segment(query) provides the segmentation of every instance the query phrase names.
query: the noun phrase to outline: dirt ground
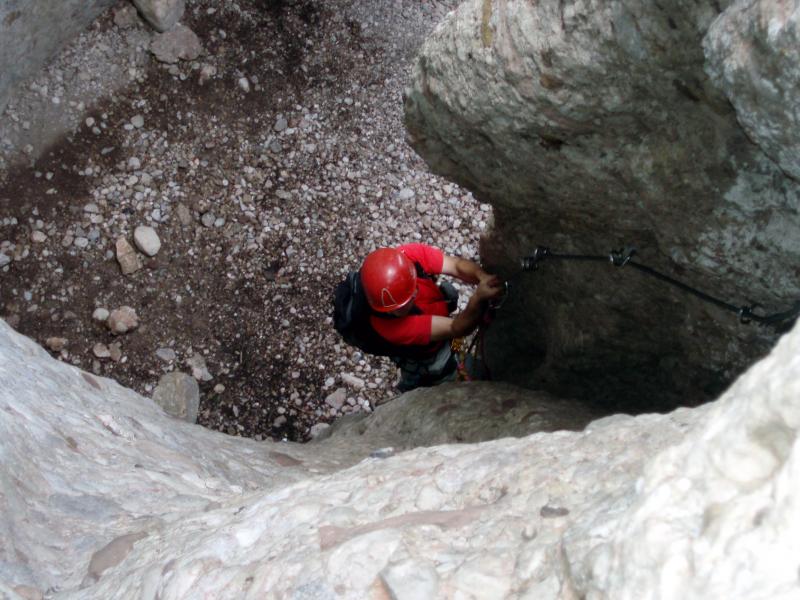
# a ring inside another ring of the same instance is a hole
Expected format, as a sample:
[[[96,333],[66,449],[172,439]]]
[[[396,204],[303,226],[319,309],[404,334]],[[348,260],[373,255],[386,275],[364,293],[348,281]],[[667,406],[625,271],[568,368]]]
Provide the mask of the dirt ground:
[[[124,2],[106,13],[47,69],[17,93],[3,115],[0,180],[0,251],[9,261],[0,261],[0,315],[19,331],[45,345],[50,337],[64,338],[67,344],[53,355],[150,395],[162,374],[173,370],[192,371],[188,359],[201,356],[211,377],[201,381],[200,424],[235,435],[306,440],[311,426],[348,412],[363,411],[394,395],[395,369],[384,359],[366,357],[340,343],[331,325],[331,298],[334,285],[374,247],[420,240],[440,246],[448,253],[475,258],[478,236],[490,218],[490,210],[461,189],[434,176],[404,142],[401,91],[423,35],[456,3],[423,0],[325,1],[242,0],[237,3],[189,0],[183,23],[196,33],[205,51],[199,58],[170,65],[156,62],[147,45],[155,34],[140,20],[121,26],[114,21]],[[140,224],[154,227],[163,245],[153,258],[140,254],[142,269],[123,276],[113,249],[121,236],[133,244],[133,229]],[[134,331],[116,337],[92,315],[97,308],[112,310],[125,305],[135,308],[141,323]],[[49,127],[34,101],[60,105],[70,128],[43,152],[35,147]],[[111,92],[100,97],[91,85],[96,53],[118,63],[121,78]],[[94,350],[96,344],[119,345],[120,354],[111,358]],[[347,392],[342,407],[324,400],[339,387]],[[70,102],[51,100],[60,89]]]

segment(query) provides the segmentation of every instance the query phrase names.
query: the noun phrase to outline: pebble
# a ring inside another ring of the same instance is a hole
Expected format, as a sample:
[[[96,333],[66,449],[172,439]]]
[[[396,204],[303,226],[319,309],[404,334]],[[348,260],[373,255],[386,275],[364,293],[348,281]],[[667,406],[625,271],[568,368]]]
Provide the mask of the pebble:
[[[59,337],[48,337],[45,342],[46,346],[52,351],[59,352],[64,349],[68,342],[67,338]]]
[[[286,424],[287,420],[286,416],[280,415],[273,421],[273,427],[278,428]]]
[[[103,322],[107,320],[109,316],[109,311],[106,309],[101,307],[95,309],[92,315],[92,318],[97,321]]]
[[[100,211],[98,206],[94,203],[88,203],[83,207],[83,211],[90,214],[99,214]]]
[[[201,216],[201,221],[204,226],[209,228],[213,226],[215,222],[216,218],[214,214],[210,212],[206,212]]]
[[[47,236],[44,232],[36,230],[31,233],[31,241],[35,243],[42,243],[47,240]]]
[[[127,275],[135,272],[141,269],[142,265],[140,260],[134,249],[127,240],[126,238],[122,237],[116,241],[116,257],[121,269],[122,275]]]
[[[84,237],[80,236],[82,237],[76,237],[73,242],[73,244],[77,247],[82,249],[86,248],[89,244],[89,242],[88,238]]]
[[[192,215],[189,209],[183,204],[178,204],[176,208],[176,212],[178,217],[179,222],[184,226],[189,226],[192,222]]]
[[[141,164],[140,160],[136,157],[130,157],[127,162],[127,166],[129,170],[134,171],[138,170],[141,168]]]
[[[285,131],[288,127],[288,121],[283,115],[279,115],[276,120],[274,127],[275,131],[280,132]]]
[[[134,231],[134,241],[137,247],[146,255],[152,257],[158,253],[161,247],[161,242],[157,233],[152,227],[139,225]]]
[[[415,195],[414,189],[409,188],[404,188],[399,191],[397,195],[397,199],[402,201],[412,199]]]
[[[310,428],[309,433],[312,439],[319,437],[325,431],[330,428],[330,425],[326,423],[318,423]]]
[[[108,347],[110,355],[111,360],[115,362],[119,362],[122,358],[121,343],[111,343]]]
[[[128,306],[123,306],[111,312],[106,322],[109,329],[113,334],[118,335],[126,333],[138,327],[139,321],[135,309]]]
[[[213,378],[208,369],[207,368],[205,360],[200,354],[195,354],[186,360],[186,364],[192,369],[192,376],[196,379],[202,381],[209,381]]]
[[[11,262],[11,258],[5,254],[4,253],[0,253],[0,268],[1,268],[7,265]]]
[[[225,391],[226,387],[222,384],[216,384],[213,389],[214,393],[220,394]]]
[[[93,347],[93,354],[98,358],[110,358],[111,354],[108,347],[102,343],[96,343]]]
[[[238,86],[246,93],[250,91],[250,84],[247,78],[246,77],[242,77],[238,79]]]
[[[176,358],[176,352],[172,348],[164,347],[156,350],[156,356],[162,360],[166,362],[174,361]]]
[[[351,374],[343,373],[341,377],[342,382],[351,387],[357,389],[363,389],[366,385],[364,380]]]
[[[343,406],[347,399],[347,393],[345,388],[337,388],[332,394],[328,395],[325,399],[325,403],[333,408],[338,411]]]
[[[144,117],[141,115],[134,115],[136,116],[132,117],[130,121],[133,126],[138,129],[138,128],[142,128],[144,125]]]

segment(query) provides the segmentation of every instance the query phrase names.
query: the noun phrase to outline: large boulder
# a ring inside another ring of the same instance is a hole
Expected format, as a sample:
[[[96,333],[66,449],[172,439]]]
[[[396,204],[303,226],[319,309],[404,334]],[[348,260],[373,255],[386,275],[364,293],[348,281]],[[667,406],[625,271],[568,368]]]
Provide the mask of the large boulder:
[[[341,432],[314,444],[262,443],[231,437],[168,417],[149,400],[114,383],[58,361],[0,321],[0,550],[0,595],[14,599],[55,593],[59,598],[136,598],[204,596],[218,598],[489,598],[591,598],[595,599],[778,598],[796,590],[800,510],[800,443],[800,328],[788,335],[717,402],[664,415],[614,416],[593,422],[580,432],[561,431],[468,444],[413,449],[393,455],[382,450],[398,437]],[[419,426],[435,435],[444,423],[461,418],[451,390],[447,410],[427,412],[416,404],[434,401],[443,390],[432,387],[397,405],[429,420]],[[536,398],[521,399],[519,390],[485,384],[462,387],[468,414],[479,415],[475,400],[484,397],[490,414],[507,393],[511,412]],[[394,418],[408,423],[403,409]]]
[[[435,32],[421,51],[406,98],[406,116],[412,144],[437,172],[454,179],[494,206],[495,225],[481,246],[485,263],[514,280],[513,293],[486,336],[492,373],[499,378],[628,411],[663,410],[712,398],[777,340],[776,330],[740,324],[737,315],[632,270],[599,263],[544,261],[536,273],[519,273],[519,259],[543,244],[556,252],[601,255],[628,244],[638,247],[636,260],[738,307],[760,302],[760,314],[786,310],[800,298],[800,240],[799,183],[793,177],[797,128],[793,126],[798,107],[794,3],[667,0],[663,2],[589,1],[466,0]]]

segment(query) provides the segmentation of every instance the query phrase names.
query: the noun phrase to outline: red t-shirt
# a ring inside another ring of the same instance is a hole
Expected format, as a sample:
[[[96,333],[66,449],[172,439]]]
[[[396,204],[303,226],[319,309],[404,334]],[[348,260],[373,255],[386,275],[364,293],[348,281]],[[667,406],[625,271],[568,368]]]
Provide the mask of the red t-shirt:
[[[424,314],[413,314],[396,318],[383,318],[371,315],[371,324],[381,337],[394,344],[401,345],[430,345],[432,315],[448,317],[447,302],[439,288],[433,280],[417,277],[418,292],[414,304]],[[445,254],[439,249],[422,243],[410,243],[396,248],[414,262],[420,265],[423,271],[431,276],[441,274]],[[433,350],[438,349],[444,342],[440,342]]]

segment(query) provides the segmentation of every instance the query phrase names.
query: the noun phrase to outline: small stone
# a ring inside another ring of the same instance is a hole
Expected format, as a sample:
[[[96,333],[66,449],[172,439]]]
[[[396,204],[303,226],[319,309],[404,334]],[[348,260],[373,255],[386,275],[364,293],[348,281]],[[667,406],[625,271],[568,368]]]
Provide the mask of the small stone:
[[[216,218],[214,214],[210,212],[206,212],[201,216],[201,221],[204,226],[209,228],[214,226]]]
[[[353,375],[346,373],[342,373],[341,378],[342,382],[351,387],[355,389],[363,389],[365,386],[365,381],[362,379]]]
[[[161,242],[156,231],[152,227],[146,226],[138,226],[134,231],[134,241],[137,247],[145,254],[151,257],[156,255],[160,249],[161,245]]]
[[[90,214],[99,214],[100,211],[98,206],[94,203],[88,203],[83,207],[83,211]]]
[[[11,258],[5,254],[4,253],[0,253],[0,268],[1,268],[7,265],[11,262]]]
[[[81,249],[85,249],[89,244],[89,241],[87,237],[79,236],[81,237],[76,237],[73,242],[74,243],[72,244]]]
[[[168,414],[174,417],[185,420],[190,423],[196,423],[199,406],[200,394],[197,381],[186,374],[177,371],[162,375],[151,399],[157,404]]]
[[[119,362],[122,357],[121,343],[111,343],[108,347],[110,355],[111,360],[115,362]]]
[[[341,409],[346,401],[347,397],[347,393],[345,388],[339,388],[325,398],[325,403],[337,410]]]
[[[155,36],[150,46],[150,50],[154,55],[158,61],[170,64],[176,63],[180,60],[194,60],[203,52],[203,48],[198,37],[189,28],[182,25],[178,25],[169,31]]]
[[[123,237],[116,240],[116,257],[121,269],[123,275],[127,275],[135,272],[141,269],[142,265],[138,255],[128,241]]]
[[[127,164],[127,168],[132,171],[135,171],[140,169],[141,168],[141,164],[140,160],[136,157],[130,157],[128,160]]]
[[[160,359],[166,362],[174,361],[176,358],[176,352],[172,348],[164,347],[165,348],[160,348],[156,350],[156,356]]]
[[[36,230],[32,232],[30,238],[33,243],[42,243],[47,240],[47,236],[44,232]]]
[[[144,117],[141,115],[136,115],[132,117],[130,121],[133,126],[138,129],[143,127],[144,125]]]
[[[280,132],[286,130],[288,127],[288,120],[282,115],[278,115],[274,127],[275,131]]]
[[[237,82],[239,87],[247,94],[250,90],[250,84],[247,78],[245,77],[240,77]]]
[[[279,428],[287,423],[287,418],[283,415],[279,415],[273,422],[273,427],[278,428]]]
[[[132,307],[127,306],[123,306],[111,312],[106,322],[109,329],[113,334],[118,335],[126,333],[138,327],[139,322],[136,312]]]
[[[192,222],[192,215],[189,209],[183,204],[178,204],[176,208],[176,212],[180,223],[184,226],[189,226]]]
[[[132,4],[127,3],[114,9],[114,22],[117,27],[124,29],[134,26],[138,21],[138,15],[136,10]]]
[[[68,342],[67,338],[59,337],[48,337],[45,342],[46,346],[52,351],[59,352],[64,349]]]
[[[219,394],[225,391],[226,387],[222,384],[216,384],[213,389],[215,393]]]
[[[213,378],[207,368],[205,360],[200,354],[194,354],[193,356],[186,360],[186,364],[192,369],[192,376],[196,379],[202,381],[209,381]]]
[[[397,195],[397,199],[403,201],[408,200],[414,197],[415,193],[413,189],[409,188],[404,188],[399,191]]]
[[[330,428],[330,425],[326,423],[318,423],[311,427],[309,433],[312,439],[320,437],[324,432]]]
[[[109,358],[111,355],[109,349],[105,344],[101,343],[96,343],[93,347],[93,353],[96,357],[101,359],[105,358]]]
[[[103,322],[107,320],[109,316],[109,311],[104,308],[98,308],[93,311],[92,318],[97,321]]]

